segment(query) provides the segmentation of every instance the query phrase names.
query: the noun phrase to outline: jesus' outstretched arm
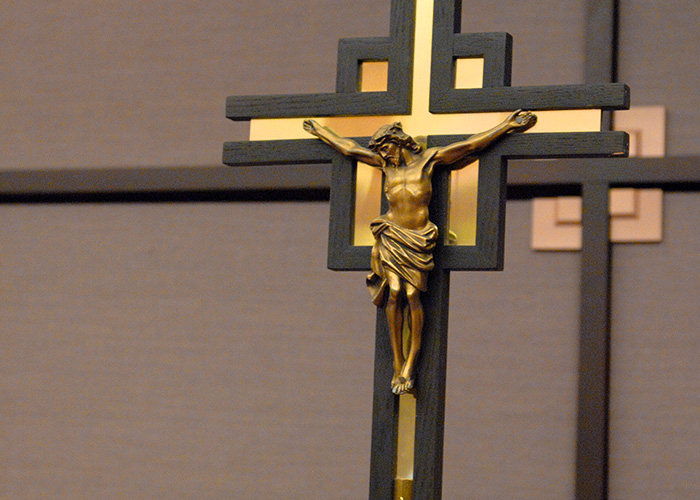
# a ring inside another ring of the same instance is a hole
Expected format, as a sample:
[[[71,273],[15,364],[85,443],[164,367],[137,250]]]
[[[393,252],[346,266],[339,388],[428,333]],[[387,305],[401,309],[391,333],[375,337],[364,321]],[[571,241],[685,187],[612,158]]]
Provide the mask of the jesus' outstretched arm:
[[[374,167],[381,168],[383,164],[381,156],[377,153],[361,146],[355,141],[351,139],[342,137],[329,128],[321,125],[313,120],[305,120],[303,124],[304,130],[313,135],[319,138],[324,142],[343,154],[352,157],[361,162]]]
[[[478,152],[482,150],[504,135],[516,131],[523,132],[534,126],[537,121],[537,116],[528,111],[517,110],[511,114],[508,118],[498,125],[489,130],[473,135],[466,140],[454,143],[445,147],[439,148],[434,158],[438,164],[452,164],[470,155]]]

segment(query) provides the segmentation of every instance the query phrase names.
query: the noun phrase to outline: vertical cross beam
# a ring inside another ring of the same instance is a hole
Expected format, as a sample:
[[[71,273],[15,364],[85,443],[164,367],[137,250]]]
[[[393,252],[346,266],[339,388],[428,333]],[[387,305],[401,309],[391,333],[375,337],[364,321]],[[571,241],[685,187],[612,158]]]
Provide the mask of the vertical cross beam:
[[[578,404],[576,498],[580,500],[602,500],[607,498],[609,377],[609,328],[610,282],[609,203],[609,183],[588,181],[582,185],[583,205],[582,226],[580,333]]]
[[[416,390],[416,423],[414,477],[414,499],[440,499],[442,491],[444,427],[449,309],[450,272],[444,258],[444,245],[441,241],[435,251],[435,268],[431,273],[429,280],[429,292],[423,300],[427,318],[423,336],[422,351],[417,370],[420,380]],[[439,228],[447,228],[447,214],[449,203],[449,171],[443,170],[435,175],[433,180],[435,185],[445,187],[435,190],[430,210],[434,213],[433,220]]]
[[[580,329],[579,334],[579,367],[577,425],[575,499],[580,500],[607,500],[609,453],[610,320],[611,252],[609,236],[609,182],[589,182],[582,184],[583,219],[582,224]],[[618,0],[588,0],[586,5],[585,82],[590,83],[616,82],[617,73]],[[602,130],[610,130],[612,126],[612,112],[605,112],[603,116]]]
[[[590,84],[615,82],[617,78],[617,54],[618,20],[619,9],[618,0],[587,0],[586,5],[584,82]],[[603,113],[603,130],[612,130],[612,113],[608,111]]]

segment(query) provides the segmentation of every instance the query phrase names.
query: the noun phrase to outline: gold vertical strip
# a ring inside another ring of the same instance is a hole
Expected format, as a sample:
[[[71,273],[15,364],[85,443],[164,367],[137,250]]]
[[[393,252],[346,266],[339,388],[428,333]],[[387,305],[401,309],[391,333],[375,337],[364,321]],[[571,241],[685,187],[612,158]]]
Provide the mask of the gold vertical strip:
[[[399,396],[399,412],[398,421],[397,444],[396,479],[413,479],[414,465],[415,432],[416,414],[416,399],[413,394],[408,393]]]
[[[397,428],[397,441],[396,472],[394,486],[394,500],[412,500],[415,444],[416,400],[414,394],[408,393],[399,396],[399,407]],[[432,47],[433,1],[429,0],[417,2],[414,45],[414,58],[413,107],[414,112],[421,110],[427,111],[429,105],[430,85],[430,78],[425,76],[430,74]],[[404,352],[408,351],[407,339],[411,337],[408,328],[408,321],[404,321]]]
[[[412,500],[413,496],[413,479],[396,479],[394,482],[394,500]]]
[[[415,448],[416,406],[417,401],[414,393],[407,393],[399,396],[399,406],[397,426],[396,466],[394,488],[394,500],[411,500],[414,470]],[[404,356],[409,352],[411,335],[409,326],[408,311],[405,311],[402,345]]]

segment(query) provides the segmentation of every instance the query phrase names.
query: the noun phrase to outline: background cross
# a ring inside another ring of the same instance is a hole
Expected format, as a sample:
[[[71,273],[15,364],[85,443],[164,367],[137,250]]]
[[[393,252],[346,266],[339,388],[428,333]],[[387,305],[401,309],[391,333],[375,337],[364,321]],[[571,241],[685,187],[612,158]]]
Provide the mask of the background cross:
[[[390,38],[340,40],[337,93],[283,96],[230,97],[227,101],[227,117],[236,120],[251,120],[251,142],[225,143],[224,164],[235,166],[332,162],[331,219],[329,238],[329,268],[355,271],[369,269],[369,247],[354,245],[355,168],[351,161],[314,139],[305,139],[301,122],[308,117],[366,117],[331,119],[325,122],[344,135],[351,135],[344,127],[360,126],[369,135],[380,125],[400,118],[411,135],[427,135],[428,146],[438,146],[464,139],[469,133],[492,126],[489,120],[499,121],[500,115],[480,116],[477,129],[469,129],[468,114],[502,112],[521,108],[537,111],[541,122],[528,134],[512,136],[480,156],[478,183],[476,238],[474,245],[438,245],[435,254],[436,269],[430,274],[429,291],[424,297],[426,316],[418,374],[415,440],[414,498],[440,498],[441,493],[447,327],[450,270],[502,269],[505,204],[506,164],[509,158],[560,158],[582,156],[600,157],[626,153],[627,138],[625,133],[591,132],[590,124],[575,128],[576,132],[554,133],[558,126],[549,125],[548,111],[567,109],[621,109],[629,106],[629,90],[620,84],[530,87],[510,88],[511,37],[505,33],[459,34],[460,4],[454,0],[419,0],[415,2],[393,0]],[[388,389],[392,365],[385,317],[382,310],[377,315],[377,331],[370,499],[393,499],[396,446],[398,399]],[[448,233],[449,171],[435,173],[431,217],[443,235]],[[387,92],[359,92],[358,84],[361,61],[388,60]],[[455,59],[483,58],[483,89],[454,89]],[[426,60],[424,36],[433,29]],[[427,59],[430,78],[420,80]],[[415,23],[432,17],[427,29]],[[441,115],[458,114],[455,121],[441,119]],[[600,130],[600,112],[592,117]],[[466,126],[467,130],[454,130],[455,123]],[[427,129],[409,129],[411,122]]]

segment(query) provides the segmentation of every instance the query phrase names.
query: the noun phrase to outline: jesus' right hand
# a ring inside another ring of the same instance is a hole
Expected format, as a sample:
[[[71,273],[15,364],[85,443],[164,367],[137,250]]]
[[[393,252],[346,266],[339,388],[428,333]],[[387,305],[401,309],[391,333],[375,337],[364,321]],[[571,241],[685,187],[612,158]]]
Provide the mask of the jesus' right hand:
[[[303,121],[303,126],[304,130],[309,133],[313,135],[318,136],[319,135],[318,130],[318,125],[314,120],[308,119]]]

